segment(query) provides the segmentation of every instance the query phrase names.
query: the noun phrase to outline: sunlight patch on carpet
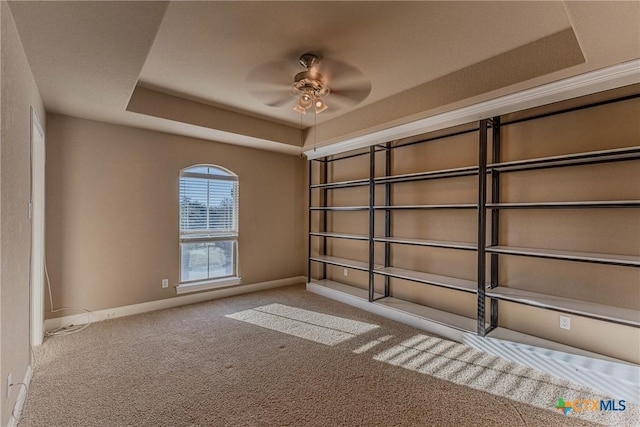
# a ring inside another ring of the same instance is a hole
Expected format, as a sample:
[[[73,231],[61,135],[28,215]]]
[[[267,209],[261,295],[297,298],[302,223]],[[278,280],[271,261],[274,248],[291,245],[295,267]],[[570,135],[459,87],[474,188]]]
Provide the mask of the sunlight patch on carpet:
[[[365,344],[354,350],[353,349],[353,353],[360,354],[366,352],[375,347],[387,341],[394,337],[391,335],[387,335],[373,340]]]
[[[275,303],[231,314],[225,317],[246,322],[258,326],[330,346],[336,345],[359,335],[366,333],[380,326],[376,325],[298,308]]]
[[[476,389],[549,410],[553,410],[559,398],[569,401],[611,399],[604,394],[543,373],[473,348],[466,345],[427,335],[416,335],[401,343],[388,348],[374,355],[372,359]],[[599,423],[618,426],[633,426],[640,417],[640,411],[638,407],[627,402],[627,410],[623,412],[573,411],[572,416]]]

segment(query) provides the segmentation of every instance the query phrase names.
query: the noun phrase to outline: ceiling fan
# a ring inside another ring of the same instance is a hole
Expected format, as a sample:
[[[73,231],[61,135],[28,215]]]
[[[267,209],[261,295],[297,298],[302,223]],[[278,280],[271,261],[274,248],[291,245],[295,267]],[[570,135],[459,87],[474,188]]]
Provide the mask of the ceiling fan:
[[[305,114],[307,110],[313,108],[316,114],[328,109],[335,110],[345,107],[353,106],[363,101],[369,94],[371,90],[371,85],[362,72],[355,67],[340,61],[326,58],[314,53],[305,53],[299,57],[298,63],[306,70],[296,73],[290,66],[292,62],[270,62],[259,66],[251,72],[247,78],[250,85],[249,91],[268,106],[281,107],[288,104],[293,105],[293,110],[301,114]]]

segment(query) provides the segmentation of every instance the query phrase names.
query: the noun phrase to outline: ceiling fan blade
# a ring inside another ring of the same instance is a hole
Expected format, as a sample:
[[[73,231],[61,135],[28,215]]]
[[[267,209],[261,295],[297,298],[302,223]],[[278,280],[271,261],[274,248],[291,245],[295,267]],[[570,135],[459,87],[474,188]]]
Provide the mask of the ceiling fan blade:
[[[281,107],[290,103],[293,104],[293,100],[294,102],[296,100],[292,97],[288,96],[288,97],[275,100],[271,102],[265,103],[267,106],[274,107]]]
[[[324,58],[320,64],[320,69],[325,78],[330,89],[330,93],[327,102],[336,109],[343,107],[351,107],[363,101],[371,93],[371,84],[362,71],[356,67],[336,59]]]
[[[257,66],[246,77],[248,92],[268,106],[279,107],[284,105],[293,100],[291,93],[294,73],[290,69],[291,67],[281,61],[272,61]]]
[[[332,87],[335,86],[352,83],[357,83],[365,81],[368,81],[363,72],[356,67],[341,61],[329,58],[324,58],[321,62],[319,67],[321,72]]]
[[[251,84],[284,85],[290,86],[293,82],[293,77],[294,73],[289,69],[292,67],[288,67],[280,61],[272,61],[256,66],[247,76],[245,80]]]
[[[283,89],[259,90],[250,90],[250,93],[256,98],[263,102],[266,106],[278,107],[286,104],[295,100],[293,96],[289,93],[288,86]]]
[[[280,93],[285,92],[289,92],[292,86],[288,84],[281,83],[267,82],[248,82],[249,92],[275,91],[279,91]]]
[[[351,106],[358,104],[368,97],[371,91],[371,85],[369,82],[365,82],[358,85],[353,85],[349,86],[332,88],[328,98],[335,100],[344,105]]]

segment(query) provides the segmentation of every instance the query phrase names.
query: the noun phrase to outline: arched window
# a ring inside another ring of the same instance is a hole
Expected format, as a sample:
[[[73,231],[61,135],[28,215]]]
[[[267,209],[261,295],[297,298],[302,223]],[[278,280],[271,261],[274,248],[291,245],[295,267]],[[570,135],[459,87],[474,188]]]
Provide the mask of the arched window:
[[[238,176],[228,170],[218,166],[208,165],[198,165],[181,170],[179,183],[181,275],[178,291],[198,282],[229,278],[233,279],[238,277],[237,246],[238,233],[239,187]]]

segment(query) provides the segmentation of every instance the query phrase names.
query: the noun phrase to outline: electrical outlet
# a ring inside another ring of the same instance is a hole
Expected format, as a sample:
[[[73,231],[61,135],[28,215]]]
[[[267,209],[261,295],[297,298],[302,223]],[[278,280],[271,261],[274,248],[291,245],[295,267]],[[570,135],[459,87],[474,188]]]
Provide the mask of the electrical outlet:
[[[6,390],[6,396],[7,398],[10,396],[11,386],[13,384],[12,379],[12,373],[9,373],[7,377]]]
[[[162,279],[162,288],[168,288],[168,279]]]
[[[343,274],[345,277],[348,276],[348,270],[349,269],[345,268],[344,267]]]
[[[564,329],[569,330],[571,329],[570,320],[570,318],[565,316],[560,316],[560,328]]]

